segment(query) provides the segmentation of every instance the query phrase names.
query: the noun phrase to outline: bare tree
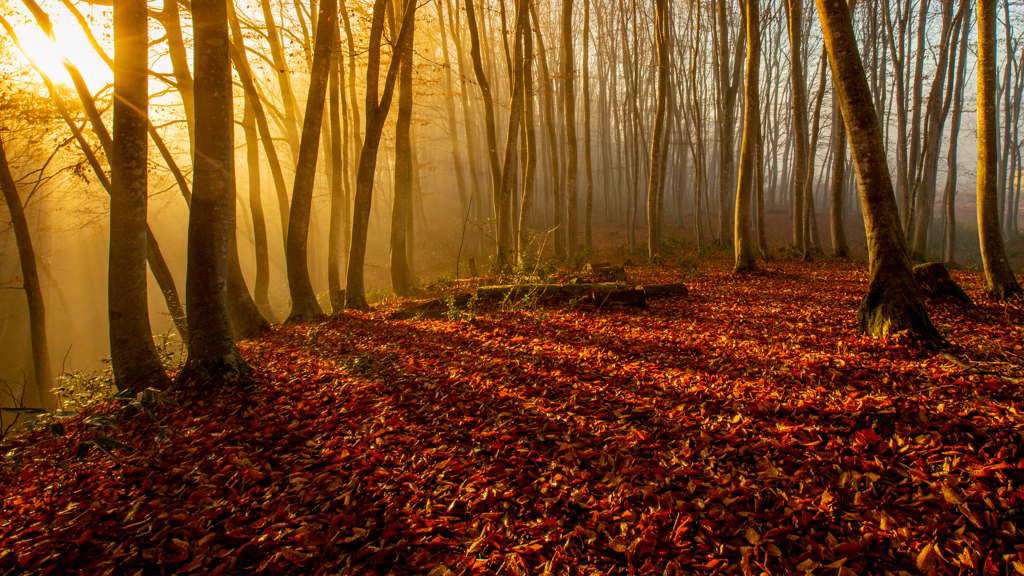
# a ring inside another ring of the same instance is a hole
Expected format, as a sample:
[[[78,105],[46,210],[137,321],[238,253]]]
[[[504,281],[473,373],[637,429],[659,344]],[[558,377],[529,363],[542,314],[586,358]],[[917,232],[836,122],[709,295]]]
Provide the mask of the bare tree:
[[[867,293],[862,300],[857,312],[861,332],[878,336],[889,336],[906,329],[927,342],[940,343],[941,338],[930,320],[912,272],[886,159],[881,133],[874,110],[872,97],[859,53],[846,0],[816,0],[835,88],[848,133],[859,189],[868,243],[870,280]]]
[[[977,0],[979,51],[977,101],[978,119],[978,156],[977,201],[978,223],[982,256],[990,295],[999,299],[1019,297],[1024,293],[1013,272],[1006,257],[1001,231],[997,191],[998,166],[996,96],[996,0]]]

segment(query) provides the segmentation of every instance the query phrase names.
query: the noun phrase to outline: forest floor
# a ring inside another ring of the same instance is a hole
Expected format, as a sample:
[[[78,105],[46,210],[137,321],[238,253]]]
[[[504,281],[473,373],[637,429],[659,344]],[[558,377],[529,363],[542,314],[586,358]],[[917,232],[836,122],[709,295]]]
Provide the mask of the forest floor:
[[[980,309],[967,311],[948,301],[929,300],[931,318],[954,346],[942,353],[925,349],[903,335],[884,340],[857,335],[855,310],[868,282],[864,263],[765,261],[763,272],[737,276],[722,252],[661,267],[626,266],[633,283],[686,282],[687,296],[652,299],[647,309],[552,305],[542,301],[477,308],[438,319],[388,320],[388,315],[409,301],[388,300],[369,313],[344,311],[317,322],[284,326],[240,346],[254,370],[255,384],[244,391],[228,386],[166,392],[173,404],[149,403],[159,423],[135,413],[106,435],[136,449],[130,453],[103,442],[119,462],[94,449],[80,462],[71,457],[80,443],[99,434],[98,415],[119,415],[114,401],[91,409],[92,420],[64,418],[62,438],[44,429],[9,440],[0,473],[0,573],[481,574],[854,574],[917,573],[1024,574],[1024,302],[999,303],[986,298],[980,272],[952,272]]]

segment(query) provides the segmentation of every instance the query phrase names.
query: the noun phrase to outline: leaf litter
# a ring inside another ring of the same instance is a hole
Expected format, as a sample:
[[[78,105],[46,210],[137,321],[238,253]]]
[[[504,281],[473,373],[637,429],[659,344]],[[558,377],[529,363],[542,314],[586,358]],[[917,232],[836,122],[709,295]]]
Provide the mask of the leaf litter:
[[[239,346],[255,369],[256,385],[244,390],[217,387],[168,393],[179,405],[161,407],[160,419],[173,434],[157,442],[154,422],[137,418],[123,427],[118,439],[138,449],[115,462],[96,454],[77,464],[68,459],[83,428],[70,418],[63,437],[48,438],[29,459],[0,468],[0,573],[409,574],[1024,574],[1024,464],[1021,460],[1024,305],[987,300],[980,273],[953,273],[981,308],[969,312],[941,299],[928,301],[933,321],[955,346],[943,354],[926,350],[904,335],[882,340],[857,335],[854,312],[868,280],[863,265],[838,262],[767,261],[765,272],[735,277],[726,259],[703,260],[700,274],[687,280],[689,296],[652,301],[647,310],[533,305],[478,310],[470,319],[386,320],[397,300],[368,313],[345,311],[309,324],[288,325]],[[643,284],[680,281],[684,270],[635,266],[629,275]]]

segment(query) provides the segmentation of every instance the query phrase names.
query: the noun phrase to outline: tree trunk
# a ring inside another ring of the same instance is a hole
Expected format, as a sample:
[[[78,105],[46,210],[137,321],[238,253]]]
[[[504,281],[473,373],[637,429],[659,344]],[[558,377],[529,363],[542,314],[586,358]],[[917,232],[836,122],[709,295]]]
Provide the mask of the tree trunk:
[[[321,0],[321,16],[318,20],[311,76],[294,184],[287,240],[286,262],[292,306],[287,322],[308,321],[323,314],[311,284],[308,268],[307,249],[313,190],[325,100],[330,69],[331,49],[334,37],[333,31],[336,27],[337,7],[336,0]]]
[[[190,149],[194,149],[195,141],[195,125],[194,82],[188,65],[187,54],[180,23],[180,15],[177,0],[164,0],[161,21],[167,33],[168,54],[172,64],[172,68],[182,102],[190,140]]]
[[[998,299],[1005,299],[1024,294],[1006,258],[1000,226],[997,190],[998,167],[996,97],[996,0],[977,0],[979,44],[978,86],[977,90],[978,132],[977,215],[982,256],[990,295]]]
[[[527,249],[529,234],[527,221],[533,202],[538,151],[536,141],[534,114],[533,62],[535,54],[533,47],[533,36],[529,13],[532,1],[527,0],[527,21],[524,26],[523,33],[524,62],[523,71],[524,103],[523,107],[524,113],[523,117],[526,146],[526,162],[523,177],[519,219],[517,227],[518,231],[518,238],[516,248],[521,262],[524,257]]]
[[[268,320],[274,317],[269,301],[269,251],[266,224],[262,203],[258,137],[256,133],[256,122],[251,99],[246,96],[243,117],[241,124],[245,135],[246,154],[248,173],[248,199],[253,222],[256,268],[254,287],[254,299],[259,312]]]
[[[575,67],[572,18],[573,0],[562,0],[562,47],[565,114],[564,118],[566,131],[566,178],[567,218],[566,239],[569,257],[575,256],[577,250],[578,204],[578,187],[577,183],[578,167],[578,152],[576,130],[575,103]]]
[[[666,168],[664,164],[661,152],[666,134],[667,96],[669,89],[669,49],[667,38],[669,28],[667,0],[656,0],[655,5],[656,10],[654,35],[658,61],[657,80],[657,96],[655,116],[651,144],[650,170],[648,177],[647,211],[648,221],[648,247],[650,260],[657,263],[660,259],[662,208],[660,190],[664,185]]]
[[[287,251],[288,224],[290,217],[290,205],[287,186],[262,101],[255,85],[246,55],[247,53],[240,25],[236,16],[232,2],[228,0],[227,5],[229,22],[233,43],[230,51],[232,60],[247,99],[253,107],[254,117],[274,183],[279,209],[282,231],[282,240],[285,251]]]
[[[458,137],[456,114],[452,79],[451,62],[449,54],[447,33],[444,19],[443,4],[442,0],[436,0],[439,27],[441,36],[441,45],[444,61],[445,83],[445,100],[448,123],[448,131],[457,189],[460,201],[460,214],[467,214],[469,206]],[[464,119],[468,125],[468,115]]]
[[[52,391],[53,379],[50,363],[47,338],[45,306],[38,275],[35,255],[28,224],[21,201],[20,195],[10,170],[2,139],[0,137],[0,185],[11,217],[21,264],[23,283],[28,303],[34,382],[36,389],[36,397],[29,396],[29,403],[39,402],[39,407],[48,410],[54,409],[56,405],[55,397]],[[145,280],[145,263],[142,267],[143,280]],[[151,333],[147,341],[152,345]]]
[[[760,55],[761,48],[760,25],[760,12],[758,0],[746,0],[747,65],[744,98],[744,116],[742,145],[739,162],[739,174],[737,184],[734,231],[735,273],[757,269],[750,233],[750,201],[753,179],[758,176],[757,163],[758,142],[760,134]]]
[[[270,0],[261,0],[264,21],[267,27],[267,33],[266,37],[269,44],[273,63],[278,76],[278,81],[281,93],[285,117],[285,128],[293,160],[297,160],[300,150],[300,139],[296,114],[297,106],[292,88],[290,71],[271,7]],[[242,55],[247,57],[243,51]]]
[[[108,277],[108,308],[111,361],[115,382],[119,390],[137,390],[149,387],[163,388],[170,384],[153,342],[148,307],[146,267],[146,233],[148,186],[148,24],[146,3],[139,0],[117,0],[114,11],[114,37],[115,45],[113,113],[113,145],[111,163],[110,239]]]
[[[916,216],[912,248],[912,255],[919,259],[926,259],[928,251],[928,238],[933,212],[939,149],[942,139],[942,129],[946,114],[941,112],[944,87],[949,60],[953,0],[942,0],[942,26],[937,64],[927,102],[924,158],[920,177],[914,186],[917,190],[915,212]]]
[[[872,97],[858,51],[848,6],[846,0],[816,0],[832,73],[835,90],[847,128],[858,181],[866,233],[868,240],[870,279],[867,293],[861,302],[857,314],[861,332],[877,336],[890,336],[905,329],[929,343],[941,343],[941,338],[929,318],[912,273],[888,168],[880,129],[874,111]]]
[[[834,151],[832,177],[830,185],[830,217],[833,258],[850,258],[850,252],[847,242],[845,230],[844,203],[844,189],[846,178],[847,134],[838,103],[834,102],[833,109],[833,141]]]
[[[792,114],[792,123],[795,140],[794,160],[793,195],[794,247],[801,254],[805,253],[807,240],[804,236],[804,194],[806,189],[808,148],[808,136],[805,70],[801,53],[803,44],[802,29],[803,0],[785,0],[790,41],[790,47]]]
[[[403,51],[395,55],[401,59],[401,69],[399,75],[398,113],[396,121],[394,189],[391,224],[390,251],[390,271],[393,290],[398,297],[405,297],[412,295],[414,288],[407,257],[409,241],[406,230],[412,225],[411,202],[412,175],[411,140],[411,128],[413,97],[412,73],[413,67],[413,46],[415,30],[415,19],[413,19],[409,31],[411,38]],[[411,0],[406,0],[405,10],[411,9],[409,5]]]
[[[491,88],[484,71],[481,55],[480,35],[474,5],[475,0],[467,0],[466,9],[471,41],[471,48],[470,52],[477,81],[481,92],[484,108],[488,154],[492,185],[492,200],[497,208],[498,199],[501,183],[501,169],[499,162],[494,113],[494,106]]]
[[[188,232],[186,293],[189,315],[188,359],[177,381],[184,383],[233,383],[247,380],[249,369],[234,343],[228,312],[227,299],[229,256],[234,229],[231,187],[233,183],[232,168],[234,160],[232,84],[226,4],[223,0],[193,0],[194,52],[196,122],[203,130],[197,130],[193,186],[193,196]]]
[[[523,112],[525,87],[524,82],[522,36],[529,20],[529,2],[525,0],[518,0],[514,47],[514,68],[511,82],[513,87],[510,108],[502,179],[500,193],[496,206],[497,218],[498,257],[497,266],[500,271],[506,272],[510,270],[513,263],[509,253],[509,242],[513,239],[512,196],[515,183],[519,133]]]
[[[946,235],[946,242],[944,254],[944,259],[946,263],[951,265],[955,263],[956,239],[956,225],[955,202],[957,187],[958,168],[957,163],[958,139],[961,123],[964,98],[964,87],[966,79],[966,64],[970,33],[970,13],[969,0],[961,0],[968,3],[964,16],[957,68],[953,100],[953,107],[947,159],[947,177],[944,195],[944,204]]]
[[[593,180],[591,150],[590,95],[590,84],[589,67],[590,5],[593,0],[583,0],[584,4],[583,44],[582,69],[583,101],[584,149],[584,163],[586,194],[585,217],[585,248],[588,253],[593,252],[592,227],[593,197]]]
[[[343,133],[343,120],[347,129],[347,110],[341,101],[344,96],[344,72],[341,65],[342,57],[339,49],[335,47],[331,53],[331,67],[329,78],[329,112],[332,149],[330,153],[333,159],[330,186],[331,199],[328,238],[328,290],[332,313],[336,313],[342,308],[344,303],[341,298],[340,263],[342,255],[340,248],[344,214],[348,202],[347,185],[347,130]],[[333,29],[334,34],[339,35],[337,23]]]
[[[380,50],[386,0],[376,0],[373,9],[369,41],[366,92],[366,130],[358,168],[354,201],[352,235],[348,267],[346,291],[346,307],[352,309],[369,310],[365,295],[364,273],[365,255],[375,170],[381,135],[389,110],[400,65],[401,59],[393,56],[388,69],[382,93],[378,102],[378,84],[380,72]],[[398,55],[410,41],[411,22],[415,15],[415,3],[405,13],[403,24],[393,54]]]
[[[537,13],[536,5],[531,3],[531,18],[536,27],[536,36],[540,57],[541,75],[545,83],[544,98],[544,121],[547,127],[548,145],[550,157],[550,169],[549,178],[554,206],[553,221],[552,226],[554,230],[554,251],[556,259],[562,259],[566,253],[565,240],[565,232],[563,228],[562,198],[561,181],[559,175],[559,163],[558,142],[556,134],[556,125],[554,115],[553,78],[549,71],[548,61]]]

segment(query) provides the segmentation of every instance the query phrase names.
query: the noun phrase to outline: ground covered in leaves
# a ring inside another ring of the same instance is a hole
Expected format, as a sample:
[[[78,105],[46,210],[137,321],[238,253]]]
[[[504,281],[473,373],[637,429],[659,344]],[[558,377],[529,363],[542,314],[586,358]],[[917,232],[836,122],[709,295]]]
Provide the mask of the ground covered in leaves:
[[[1020,404],[1024,373],[1024,304],[988,301],[980,272],[953,273],[981,308],[967,312],[951,302],[929,301],[932,318],[955,347],[943,353],[923,349],[904,337],[880,340],[856,335],[855,309],[867,283],[863,263],[771,261],[761,273],[735,277],[725,256],[684,267],[626,267],[635,283],[687,282],[688,296],[651,300],[647,310],[521,303],[430,320],[387,320],[402,303],[388,303],[368,314],[346,311],[314,323],[286,326],[241,347],[255,369],[255,386],[168,392],[175,404],[155,407],[167,439],[151,420],[133,415],[111,436],[138,449],[113,460],[94,449],[81,464],[70,456],[92,429],[75,417],[67,419],[63,439],[44,433],[21,436],[4,449],[30,446],[0,471],[0,573],[533,574],[745,574],[1024,573],[1024,408]]]

